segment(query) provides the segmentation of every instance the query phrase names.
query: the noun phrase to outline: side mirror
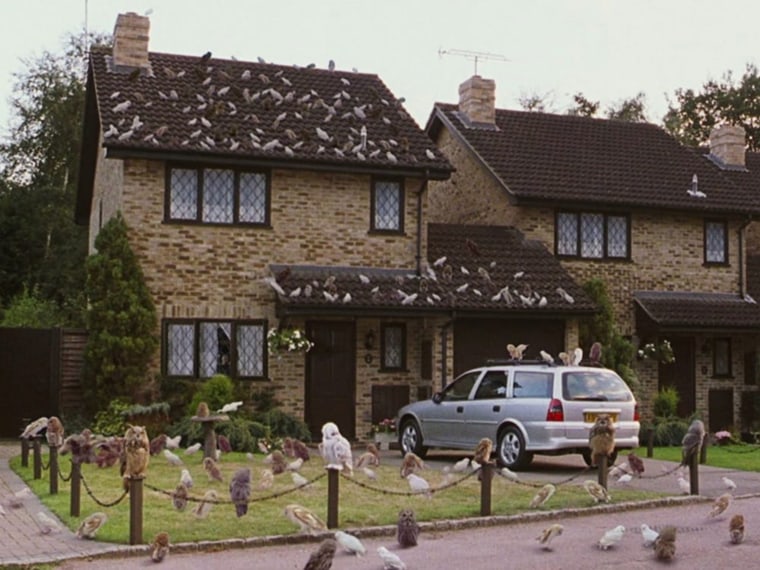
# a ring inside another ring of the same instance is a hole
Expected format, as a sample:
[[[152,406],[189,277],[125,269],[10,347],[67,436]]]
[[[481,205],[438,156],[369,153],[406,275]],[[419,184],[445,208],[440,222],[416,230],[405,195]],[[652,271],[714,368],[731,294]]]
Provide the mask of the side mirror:
[[[432,401],[437,404],[441,402],[443,399],[443,394],[440,392],[435,392],[432,397]]]

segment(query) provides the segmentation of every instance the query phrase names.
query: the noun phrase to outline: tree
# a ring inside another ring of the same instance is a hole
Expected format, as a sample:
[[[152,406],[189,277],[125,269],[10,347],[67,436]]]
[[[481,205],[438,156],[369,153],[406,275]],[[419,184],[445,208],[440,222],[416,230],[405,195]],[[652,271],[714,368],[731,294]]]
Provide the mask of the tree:
[[[51,328],[61,325],[61,317],[57,305],[50,300],[41,298],[36,291],[30,291],[25,288],[23,292],[12,300],[9,306],[2,315],[0,326],[7,327],[18,327]]]
[[[83,310],[84,262],[87,250],[87,229],[74,224],[74,210],[84,107],[86,50],[81,37],[70,35],[62,54],[46,52],[35,60],[24,61],[24,71],[16,74],[11,102],[13,117],[11,121],[9,138],[0,145],[0,166],[4,180],[0,187],[0,233],[3,237],[0,244],[0,304],[6,304],[25,287],[69,310],[66,324],[80,325]],[[102,41],[101,37],[91,36],[96,41]]]
[[[675,101],[669,101],[669,108],[663,119],[664,128],[684,144],[690,146],[698,146],[708,143],[710,132],[714,126],[723,123],[742,126],[746,130],[748,148],[754,151],[760,149],[760,78],[757,67],[747,63],[745,71],[739,80],[735,80],[731,71],[726,72],[720,81],[710,80],[704,83],[700,92],[696,92],[691,89],[678,89],[675,93]]]
[[[545,112],[550,112],[553,105],[549,92],[543,95],[537,93],[527,94],[523,93],[519,98],[519,103],[522,108],[527,111],[544,113]]]
[[[89,304],[87,315],[88,339],[85,351],[84,385],[86,401],[91,412],[105,408],[112,399],[119,397],[140,400],[142,390],[150,383],[147,377],[149,364],[158,346],[156,335],[156,312],[141,269],[128,241],[128,228],[120,213],[103,226],[95,241],[97,252],[89,257],[86,265],[87,271],[86,292]]]
[[[600,105],[600,101],[591,101],[585,97],[581,91],[572,96],[575,104],[566,111],[568,115],[588,117],[594,117],[598,112]]]
[[[613,120],[618,120],[628,122],[647,122],[645,110],[646,106],[645,95],[642,91],[635,96],[624,100],[616,105],[608,107],[606,114],[607,118]]]

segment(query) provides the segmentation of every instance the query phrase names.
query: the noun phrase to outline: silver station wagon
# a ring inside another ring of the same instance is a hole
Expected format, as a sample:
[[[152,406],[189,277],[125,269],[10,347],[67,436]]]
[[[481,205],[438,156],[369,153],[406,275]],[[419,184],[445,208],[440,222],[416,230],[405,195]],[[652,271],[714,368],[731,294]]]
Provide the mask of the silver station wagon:
[[[401,453],[414,452],[422,458],[430,447],[473,450],[481,438],[488,437],[494,442],[497,459],[501,465],[514,469],[526,468],[535,454],[555,455],[580,452],[589,465],[591,460],[588,444],[589,432],[598,414],[611,414],[615,428],[616,450],[637,448],[640,424],[637,404],[631,390],[613,370],[597,367],[552,365],[542,362],[510,361],[508,364],[495,364],[473,369],[462,374],[431,399],[410,404],[400,409],[397,418]]]

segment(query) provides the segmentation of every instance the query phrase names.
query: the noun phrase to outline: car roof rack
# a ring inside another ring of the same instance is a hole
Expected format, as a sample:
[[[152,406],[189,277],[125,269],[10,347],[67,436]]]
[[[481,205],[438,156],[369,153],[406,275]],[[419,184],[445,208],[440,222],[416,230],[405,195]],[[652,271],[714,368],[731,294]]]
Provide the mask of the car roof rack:
[[[513,359],[496,358],[492,359],[486,359],[486,365],[537,365],[556,366],[556,363],[550,363],[542,359],[524,360],[526,359],[521,360]]]

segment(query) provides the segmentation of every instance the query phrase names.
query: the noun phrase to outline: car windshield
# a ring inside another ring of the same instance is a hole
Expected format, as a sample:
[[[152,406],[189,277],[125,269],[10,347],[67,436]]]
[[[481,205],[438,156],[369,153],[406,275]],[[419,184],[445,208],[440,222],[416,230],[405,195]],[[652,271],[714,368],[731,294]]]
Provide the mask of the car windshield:
[[[480,375],[480,371],[474,371],[472,372],[468,372],[456,379],[453,383],[446,387],[442,394],[442,400],[450,401],[467,400],[475,382]]]
[[[628,401],[632,400],[632,394],[622,379],[612,371],[604,370],[597,371],[578,371],[564,373],[562,382],[563,398],[568,401]]]

